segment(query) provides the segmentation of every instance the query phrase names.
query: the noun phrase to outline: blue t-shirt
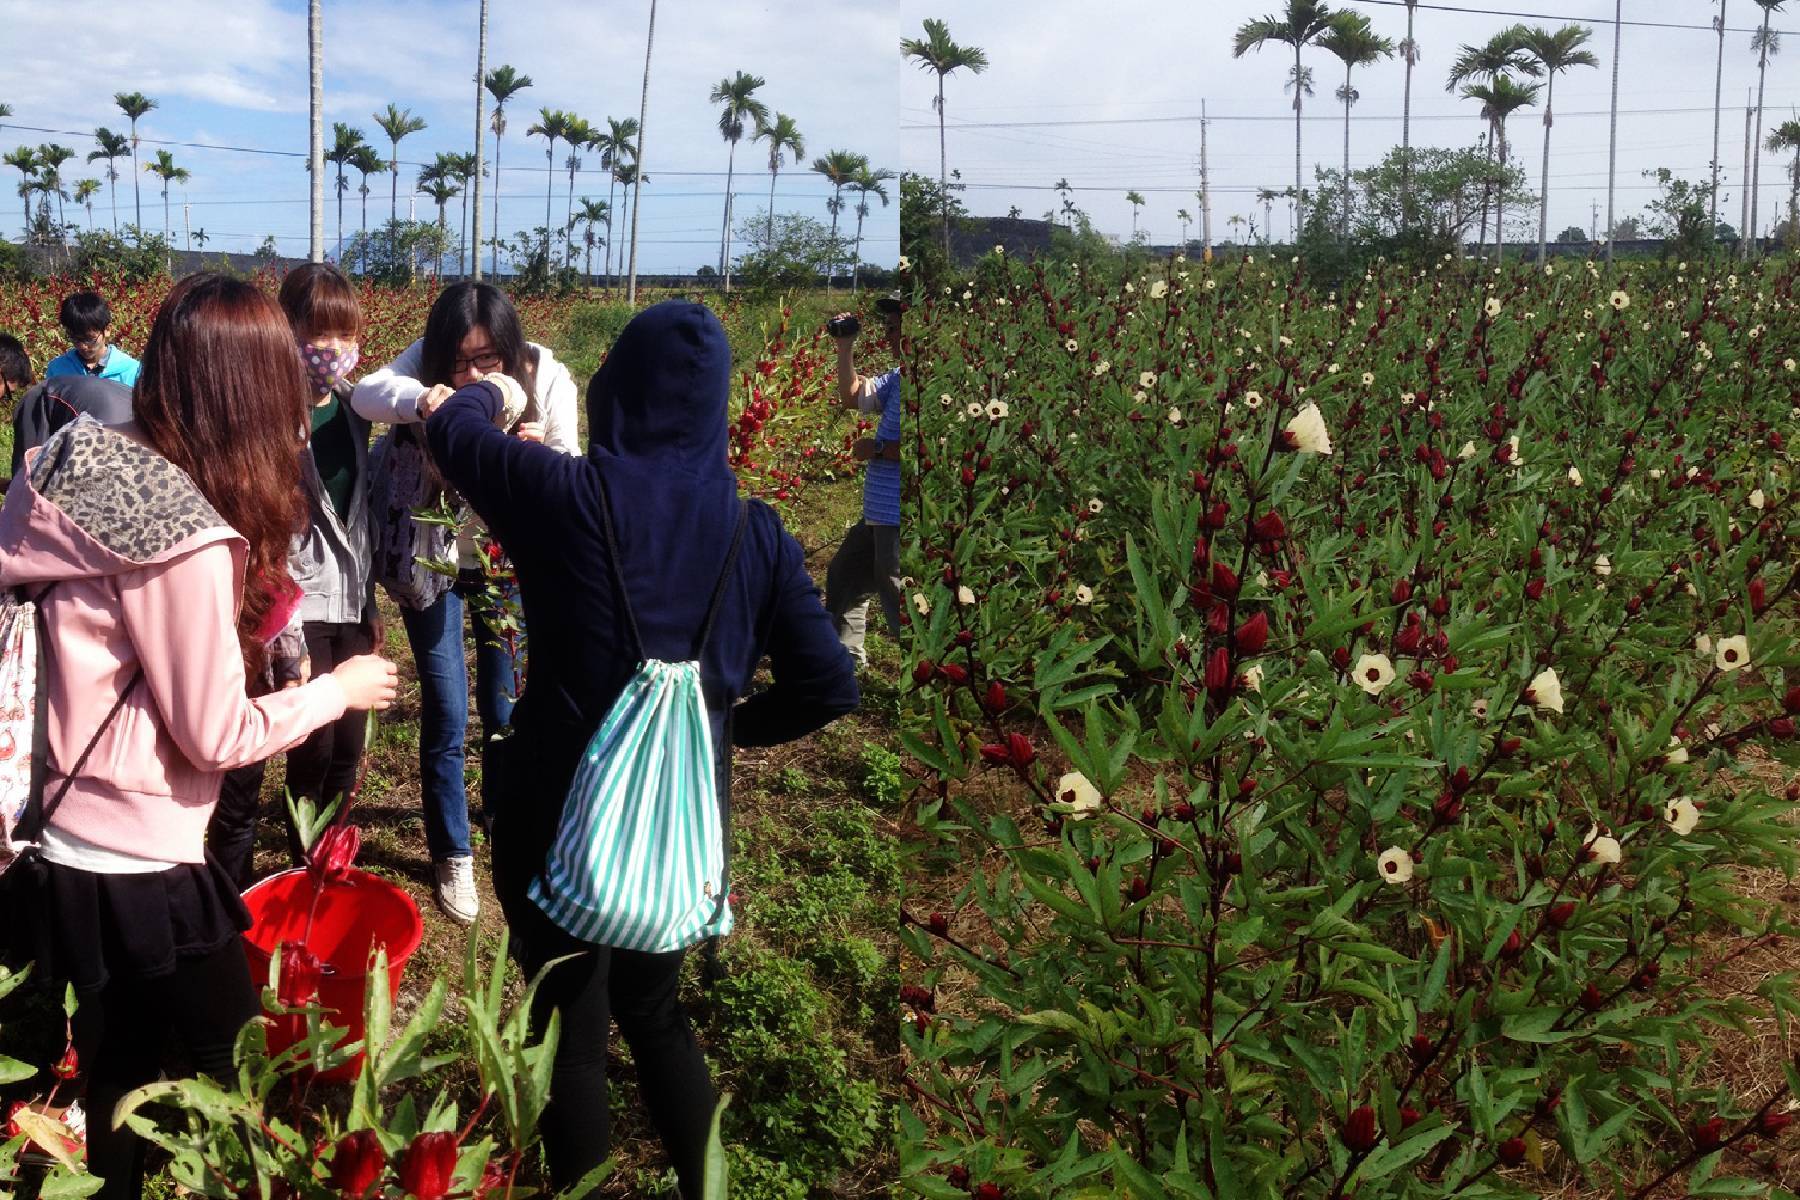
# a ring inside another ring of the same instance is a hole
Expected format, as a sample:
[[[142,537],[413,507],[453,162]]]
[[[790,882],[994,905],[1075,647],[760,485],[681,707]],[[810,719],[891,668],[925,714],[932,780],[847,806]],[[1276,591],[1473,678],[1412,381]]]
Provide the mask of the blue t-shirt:
[[[901,462],[878,455],[866,463],[863,520],[870,525],[895,526],[900,525],[901,481]],[[878,377],[874,384],[874,397],[882,413],[874,436],[881,447],[899,442],[901,435],[901,410],[900,371],[896,368]]]
[[[108,349],[107,357],[98,371],[92,371],[85,364],[76,350],[72,348],[50,362],[45,371],[45,378],[73,375],[88,375],[114,381],[129,387],[135,386],[140,370],[140,363],[115,345],[110,345]]]

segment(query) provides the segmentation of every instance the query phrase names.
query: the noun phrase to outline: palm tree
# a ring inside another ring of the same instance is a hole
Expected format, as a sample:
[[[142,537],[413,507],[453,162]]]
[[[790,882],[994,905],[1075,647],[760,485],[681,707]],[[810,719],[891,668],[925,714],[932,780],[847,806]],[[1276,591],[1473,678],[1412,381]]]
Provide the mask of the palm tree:
[[[526,136],[544,136],[547,140],[547,170],[545,236],[545,255],[548,260],[551,220],[551,207],[555,169],[554,164],[554,147],[557,141],[563,139],[570,128],[573,114],[545,107],[540,109],[540,120],[528,128]]]
[[[379,128],[389,137],[392,152],[386,169],[392,173],[390,221],[397,221],[398,142],[413,133],[421,131],[427,127],[425,120],[413,116],[409,109],[404,110],[389,102],[384,113],[373,114],[373,118]]]
[[[98,149],[88,154],[86,160],[91,163],[102,159],[106,161],[106,176],[109,182],[112,197],[113,227],[117,232],[116,182],[118,174],[115,164],[116,159],[130,154],[129,140],[123,135],[114,133],[100,126],[94,134]]]
[[[90,179],[82,179],[76,183],[73,196],[76,203],[85,207],[88,211],[90,232],[93,228],[93,218],[92,203],[94,195],[100,190],[102,185],[98,180]]]
[[[825,176],[835,189],[832,198],[827,201],[827,206],[833,217],[831,258],[828,263],[828,283],[835,278],[838,218],[842,206],[841,191],[860,171],[868,168],[868,162],[865,156],[846,150],[833,150],[823,157],[815,158],[810,170]]]
[[[35,149],[28,146],[20,146],[6,153],[1,160],[5,165],[20,170],[21,176],[18,192],[25,210],[24,241],[29,242],[31,233],[30,200],[35,176],[39,167]]]
[[[115,103],[130,121],[131,127],[130,137],[133,166],[135,223],[141,231],[141,193],[139,189],[139,176],[137,152],[139,141],[137,122],[139,118],[157,107],[157,102],[138,92],[124,93],[115,94]]]
[[[730,291],[730,247],[735,148],[744,133],[747,118],[752,128],[760,130],[768,118],[768,108],[752,94],[766,83],[763,77],[739,71],[733,77],[723,79],[711,90],[709,101],[720,106],[718,127],[722,138],[728,142],[728,169],[720,247],[719,270],[724,278],[725,291]]]
[[[1257,200],[1263,204],[1265,215],[1264,235],[1266,243],[1272,243],[1272,204],[1275,199],[1282,198],[1284,193],[1275,189],[1267,188],[1259,188],[1256,195]]]
[[[1418,0],[1405,0],[1407,11],[1407,33],[1398,47],[1406,65],[1403,102],[1402,187],[1402,223],[1410,226],[1411,211],[1410,204],[1410,181],[1411,165],[1410,142],[1410,100],[1413,69],[1421,57],[1414,33],[1414,21]]]
[[[1792,151],[1795,155],[1795,160],[1790,170],[1791,185],[1790,190],[1788,229],[1788,239],[1791,244],[1800,238],[1800,119],[1789,119],[1770,131],[1766,146],[1772,152]]]
[[[946,24],[941,20],[925,19],[923,23],[925,39],[902,39],[901,57],[915,59],[919,67],[937,74],[937,94],[933,102],[940,123],[940,188],[942,199],[942,235],[946,263],[950,257],[950,203],[945,132],[944,81],[948,74],[964,68],[972,74],[981,74],[990,63],[981,48],[959,46],[950,37]]]
[[[1135,190],[1128,190],[1125,198],[1132,207],[1132,236],[1135,241],[1137,233],[1137,226],[1140,207],[1146,202],[1144,197]]]
[[[208,239],[208,236],[203,227],[194,230],[191,236],[191,240],[203,249]]]
[[[1535,61],[1546,80],[1546,103],[1542,120],[1545,131],[1540,182],[1539,264],[1546,262],[1548,178],[1550,132],[1553,122],[1552,112],[1554,81],[1557,74],[1577,66],[1598,67],[1598,61],[1594,54],[1582,47],[1593,34],[1590,28],[1578,25],[1567,25],[1553,32],[1541,26],[1524,29],[1520,44]]]
[[[1462,91],[1463,98],[1479,100],[1483,106],[1483,113],[1496,130],[1499,172],[1495,189],[1495,232],[1496,262],[1502,261],[1504,250],[1503,221],[1508,150],[1505,129],[1507,117],[1519,108],[1534,104],[1540,85],[1520,83],[1503,74],[1495,76],[1491,83],[1466,85]]]
[[[466,278],[470,272],[471,259],[479,257],[473,254],[473,244],[470,222],[472,218],[471,193],[475,186],[479,171],[477,153],[465,152],[445,156],[451,167],[451,174],[461,186],[462,207],[461,230],[461,245],[459,249],[459,274]],[[479,215],[479,203],[473,205],[473,214]]]
[[[1375,34],[1368,19],[1360,13],[1340,12],[1333,17],[1330,30],[1319,41],[1319,45],[1340,59],[1345,65],[1345,82],[1336,94],[1344,105],[1344,154],[1343,177],[1344,201],[1339,236],[1347,239],[1351,197],[1350,174],[1350,109],[1360,96],[1350,82],[1353,67],[1371,64],[1394,55],[1394,43],[1389,39]]]
[[[62,188],[60,169],[63,164],[76,156],[76,152],[70,148],[53,143],[48,143],[39,147],[38,154],[42,176],[42,186],[47,195],[54,195],[58,202],[58,226],[65,223],[62,203],[67,197]]]
[[[366,272],[368,261],[367,215],[367,202],[370,191],[368,180],[369,175],[387,170],[387,165],[374,146],[364,143],[358,145],[348,160],[348,165],[362,174],[362,180],[359,190],[361,201],[362,242],[361,253],[361,269]]]
[[[337,243],[339,260],[341,264],[343,246],[342,206],[344,193],[347,187],[344,170],[356,156],[358,148],[365,144],[361,131],[339,122],[333,124],[334,142],[331,150],[324,154],[324,160],[336,165],[337,171],[335,184],[337,199]]]
[[[478,248],[480,240],[482,184],[485,173],[484,158],[484,113],[488,19],[488,0],[480,0],[479,13],[478,57],[476,74],[475,149],[470,158],[469,188],[465,192],[465,246],[470,257],[469,273],[478,281],[481,277]],[[473,192],[474,205],[468,204],[469,189]]]
[[[596,228],[602,224],[610,226],[610,216],[607,202],[584,197],[580,209],[574,214],[574,222],[584,226],[583,242],[586,249],[584,272],[589,288],[593,286],[592,255],[597,239]]]
[[[856,210],[858,218],[853,257],[852,294],[857,290],[860,264],[860,244],[864,219],[869,211],[868,197],[872,194],[879,198],[883,207],[889,204],[889,195],[884,183],[894,177],[894,173],[887,169],[871,169],[865,166],[855,174],[847,186],[860,195]]]
[[[1520,44],[1524,26],[1514,25],[1497,33],[1481,46],[1464,45],[1452,66],[1446,85],[1446,92],[1454,92],[1477,79],[1492,83],[1515,72],[1533,77],[1539,72],[1536,63]],[[1478,248],[1485,247],[1487,231],[1488,188],[1484,188],[1482,212]],[[1491,111],[1484,106],[1481,115],[1488,127],[1490,154],[1497,145]]]
[[[441,237],[447,241],[447,224],[446,207],[449,201],[457,196],[462,189],[456,177],[454,156],[439,154],[434,162],[420,170],[417,179],[418,190],[428,195],[438,207],[438,224]],[[440,248],[438,259],[438,274],[442,276],[443,256]]]
[[[614,170],[622,190],[619,202],[625,207],[621,213],[621,225],[629,229],[629,223],[625,219],[633,208],[632,191],[639,178],[638,168],[634,163],[622,162]],[[627,247],[621,247],[617,262],[617,269],[622,272],[627,269],[626,257],[628,252]]]
[[[1184,208],[1180,208],[1176,215],[1177,219],[1182,231],[1181,237],[1184,251],[1188,242],[1187,229],[1192,220],[1192,215]]]
[[[322,0],[309,0],[308,9],[309,108],[309,146],[307,162],[309,173],[309,262],[320,263],[324,258],[323,215],[324,204],[323,77]]]
[[[647,125],[647,103],[656,11],[656,0],[651,0],[646,42],[646,55],[640,97],[640,109],[635,145],[632,156],[632,185],[634,194],[631,205],[630,248],[630,261],[627,290],[627,302],[634,305],[636,299],[638,224],[641,207],[641,188],[646,179],[643,173],[645,129]]]
[[[1778,34],[1771,31],[1769,22],[1773,13],[1783,7],[1787,0],[1753,0],[1763,11],[1761,27],[1755,36],[1759,59],[1755,133],[1752,144],[1755,149],[1750,184],[1750,218],[1748,232],[1750,240],[1747,244],[1754,253],[1756,245],[1760,180],[1760,150],[1763,138],[1762,120],[1767,61],[1769,54],[1779,50]]]
[[[504,114],[505,105],[517,92],[532,86],[533,80],[527,75],[522,75],[509,65],[503,65],[488,73],[485,82],[487,93],[496,101],[491,127],[495,135],[494,184],[494,204],[493,208],[494,236],[490,269],[491,273],[498,274],[498,248],[500,233],[499,208],[502,185],[500,173],[500,144],[507,126]]]
[[[607,210],[608,237],[606,241],[607,250],[603,270],[608,279],[608,287],[612,287],[612,231],[611,214],[613,210],[614,188],[620,181],[619,168],[633,159],[633,140],[637,136],[638,124],[635,118],[618,119],[607,117],[604,131],[597,128],[587,147],[599,152],[601,168],[608,172],[609,184]]]
[[[776,112],[774,122],[759,126],[752,138],[769,142],[769,170],[771,178],[765,242],[772,246],[776,178],[782,164],[784,150],[796,164],[805,153],[804,141],[794,120],[786,114]]]
[[[1718,223],[1717,219],[1720,167],[1720,133],[1722,109],[1722,80],[1726,22],[1726,0],[1719,0],[1720,10],[1713,22],[1717,35],[1717,59],[1715,69],[1715,96],[1713,138],[1711,165],[1711,192],[1709,204],[1708,241],[1716,239]]]
[[[191,178],[190,173],[184,168],[177,166],[168,150],[158,150],[154,160],[145,166],[146,171],[155,175],[162,181],[162,197],[165,209],[165,241],[171,238],[168,199],[168,191],[171,183],[185,183]]]
[[[1295,173],[1296,231],[1303,222],[1302,139],[1302,91],[1306,83],[1306,77],[1301,65],[1301,52],[1306,46],[1315,44],[1330,31],[1333,13],[1322,0],[1288,0],[1286,13],[1278,16],[1273,15],[1250,21],[1239,27],[1234,38],[1233,57],[1239,57],[1270,42],[1276,42],[1293,47],[1294,65],[1290,77],[1295,85]]]
[[[572,266],[574,256],[573,215],[574,207],[573,194],[576,173],[582,165],[577,152],[585,148],[598,132],[596,128],[584,119],[570,114],[564,137],[571,150],[565,162],[569,177],[569,185],[564,228],[567,253],[566,264]]]

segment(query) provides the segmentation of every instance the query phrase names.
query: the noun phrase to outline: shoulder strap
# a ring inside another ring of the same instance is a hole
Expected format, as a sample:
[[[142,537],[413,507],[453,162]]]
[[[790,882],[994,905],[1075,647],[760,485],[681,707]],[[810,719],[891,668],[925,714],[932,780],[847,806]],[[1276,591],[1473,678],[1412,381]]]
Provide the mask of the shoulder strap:
[[[35,807],[36,819],[29,836],[30,841],[38,841],[76,778],[80,776],[97,744],[116,718],[142,678],[141,668],[135,671],[79,756],[72,770],[66,774],[54,797],[47,802],[44,798],[48,775],[48,659],[50,640],[42,606],[54,583],[39,593],[34,602],[38,635],[36,717],[34,722],[32,780],[27,805],[27,815]]]
[[[695,646],[693,657],[697,661],[705,650],[718,614],[721,608],[727,584],[733,572],[745,535],[748,517],[748,502],[740,497],[738,518],[722,571],[715,587],[702,628]]]
[[[608,485],[604,473],[599,476],[599,492],[602,520],[602,530],[607,546],[619,601],[628,623],[634,649],[640,663],[647,661],[647,657],[624,577],[622,559],[611,510]]]

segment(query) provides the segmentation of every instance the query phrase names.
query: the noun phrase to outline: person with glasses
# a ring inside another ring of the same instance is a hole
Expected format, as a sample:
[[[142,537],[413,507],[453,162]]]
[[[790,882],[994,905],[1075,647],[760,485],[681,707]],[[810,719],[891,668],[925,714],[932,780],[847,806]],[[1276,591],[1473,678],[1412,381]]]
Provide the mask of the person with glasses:
[[[423,608],[399,607],[421,682],[420,766],[428,849],[433,860],[436,902],[445,915],[460,924],[471,924],[479,913],[464,774],[468,686],[465,652],[465,608],[476,637],[476,705],[484,748],[509,727],[518,688],[515,654],[496,627],[495,614],[478,601],[489,592],[476,543],[487,534],[472,516],[459,527],[457,585]],[[503,374],[525,390],[525,413],[510,431],[517,437],[569,455],[580,455],[574,379],[548,348],[526,340],[515,308],[503,292],[488,283],[465,282],[446,287],[432,307],[424,334],[393,361],[357,382],[350,405],[363,419],[395,426],[395,436],[418,437],[418,426],[455,391],[486,376]]]
[[[78,291],[66,297],[59,307],[59,322],[71,342],[71,349],[50,362],[45,371],[46,380],[65,375],[87,375],[111,380],[132,388],[138,380],[139,362],[116,346],[109,343],[108,334],[112,319],[109,307],[103,297],[92,291]]]

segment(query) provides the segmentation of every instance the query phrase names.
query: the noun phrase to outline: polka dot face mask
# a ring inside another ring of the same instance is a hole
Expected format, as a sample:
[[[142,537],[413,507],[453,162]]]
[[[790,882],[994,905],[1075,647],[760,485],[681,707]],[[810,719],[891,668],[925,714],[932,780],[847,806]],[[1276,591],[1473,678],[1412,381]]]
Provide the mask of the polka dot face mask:
[[[354,370],[360,359],[360,347],[354,344],[341,349],[300,342],[299,349],[314,393],[321,395],[331,390]]]

